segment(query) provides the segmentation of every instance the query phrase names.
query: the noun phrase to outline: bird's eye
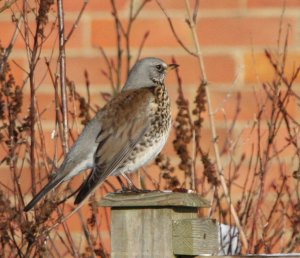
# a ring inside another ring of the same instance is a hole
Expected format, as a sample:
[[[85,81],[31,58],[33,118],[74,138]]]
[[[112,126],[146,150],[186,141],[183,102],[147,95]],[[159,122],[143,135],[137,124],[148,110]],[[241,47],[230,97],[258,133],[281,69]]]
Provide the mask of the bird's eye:
[[[163,70],[163,66],[159,64],[160,65],[156,65],[157,70],[160,72],[164,71]]]

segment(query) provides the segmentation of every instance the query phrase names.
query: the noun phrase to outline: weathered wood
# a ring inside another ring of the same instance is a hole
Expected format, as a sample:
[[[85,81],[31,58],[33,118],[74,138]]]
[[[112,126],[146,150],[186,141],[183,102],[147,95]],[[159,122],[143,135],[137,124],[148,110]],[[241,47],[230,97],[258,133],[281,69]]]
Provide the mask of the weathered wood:
[[[109,194],[102,199],[100,203],[101,206],[108,206],[112,207],[112,221],[111,232],[112,258],[136,258],[173,258],[177,257],[173,251],[174,247],[172,237],[172,225],[173,221],[192,219],[197,219],[198,215],[198,207],[209,207],[209,203],[197,194],[179,193],[150,192],[141,194],[131,193],[133,194],[121,194],[117,193]],[[216,237],[215,241],[218,241]]]
[[[199,208],[210,207],[210,203],[198,194],[192,193],[167,192],[160,192],[156,192],[142,193],[138,194],[134,193],[110,193],[105,196],[100,202],[100,206],[117,207],[163,207],[161,206],[168,207],[172,206],[191,207],[197,207]]]
[[[274,254],[250,255],[243,255],[225,256],[209,256],[209,258],[269,258],[267,257],[274,258],[287,258],[285,257],[292,258],[300,258],[300,253],[298,254]],[[203,256],[199,255],[201,256],[195,256],[192,258],[207,258],[207,256]],[[190,258],[190,256],[180,256],[177,258]]]
[[[185,255],[214,254],[218,254],[219,250],[218,235],[218,227],[215,221],[207,218],[196,218],[198,219],[193,219],[173,220],[173,233],[172,231],[173,239],[173,250],[175,254],[181,255]]]
[[[180,208],[133,208],[129,209],[125,208],[112,208],[112,227],[111,231],[112,241],[112,258],[117,258],[121,257],[128,258],[138,257],[151,258],[159,258],[163,257],[166,258],[177,257],[173,254],[172,235],[172,219],[178,220],[182,218],[186,219],[189,218],[197,218],[197,208]]]

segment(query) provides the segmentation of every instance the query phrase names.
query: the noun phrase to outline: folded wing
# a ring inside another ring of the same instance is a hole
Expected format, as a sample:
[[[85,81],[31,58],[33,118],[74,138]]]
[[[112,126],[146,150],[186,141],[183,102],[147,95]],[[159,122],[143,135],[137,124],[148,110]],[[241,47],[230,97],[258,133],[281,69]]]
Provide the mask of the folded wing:
[[[137,145],[145,135],[149,129],[151,122],[151,112],[154,112],[157,107],[154,96],[151,89],[128,91],[123,93],[116,99],[110,103],[107,107],[101,120],[107,122],[102,124],[102,128],[96,140],[99,144],[94,156],[95,162],[95,166],[87,179],[83,184],[75,200],[75,204],[79,204],[81,202],[102,182],[109,176],[115,172],[118,168],[129,156]]]

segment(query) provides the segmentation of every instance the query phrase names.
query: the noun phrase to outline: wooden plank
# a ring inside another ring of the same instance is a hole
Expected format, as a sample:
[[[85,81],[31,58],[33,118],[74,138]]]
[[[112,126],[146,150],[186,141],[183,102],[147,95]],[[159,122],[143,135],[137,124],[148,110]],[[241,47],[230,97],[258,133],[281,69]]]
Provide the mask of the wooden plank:
[[[194,255],[205,254],[207,255],[218,254],[219,249],[218,236],[218,228],[217,224],[213,220],[206,218],[198,218],[194,219],[173,220],[172,227],[173,250],[175,254],[180,255]]]
[[[173,253],[172,230],[172,221],[184,219],[196,219],[198,216],[198,207],[210,207],[210,203],[197,194],[191,193],[186,193],[160,192],[141,193],[111,193],[107,195],[100,201],[99,206],[105,206],[112,207],[112,224],[111,232],[112,258],[132,258],[136,257],[151,258],[173,258],[178,257]]]
[[[141,258],[178,258],[173,252],[172,237],[172,220],[188,219],[197,218],[197,208],[193,207],[169,207],[161,208],[157,207],[143,208],[137,208],[133,207],[129,208],[119,207],[114,207],[112,210],[112,227],[111,231],[112,241],[112,258]]]
[[[210,203],[198,194],[192,193],[166,192],[163,192],[155,191],[156,192],[142,193],[109,193],[100,201],[99,206],[112,207],[179,207],[177,206],[186,207],[194,207],[201,208],[210,207]]]
[[[289,258],[298,258],[300,257],[300,253],[298,254],[271,254],[253,255],[243,255],[225,256],[209,256],[209,258],[284,258],[288,257]],[[192,258],[207,258],[207,256],[203,256],[199,255],[201,256],[195,256]],[[177,258],[190,258],[190,256],[180,256]]]

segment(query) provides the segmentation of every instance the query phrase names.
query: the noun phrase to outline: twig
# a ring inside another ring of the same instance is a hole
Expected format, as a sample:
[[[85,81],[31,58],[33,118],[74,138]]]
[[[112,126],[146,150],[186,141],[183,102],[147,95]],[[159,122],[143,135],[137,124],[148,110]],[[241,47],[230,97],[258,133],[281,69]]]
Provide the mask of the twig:
[[[136,62],[140,59],[141,53],[147,39],[150,33],[150,31],[147,31],[144,35],[143,39],[142,40],[138,49],[138,53],[136,58]]]
[[[111,0],[111,4],[112,8],[113,9],[112,14],[115,20],[116,31],[117,41],[117,62],[116,85],[116,89],[118,92],[121,86],[121,76],[122,58],[122,53],[123,53],[121,45],[121,35],[122,31],[124,31],[123,27],[119,18],[118,15],[117,6],[116,8],[115,0]],[[115,91],[114,94],[116,93]]]
[[[39,106],[36,100],[35,102],[35,106],[37,111],[36,114],[36,121],[38,130],[40,135],[41,147],[42,156],[47,173],[49,173],[49,168],[47,160],[48,158],[46,151],[46,147],[45,138],[43,130],[43,127],[41,121],[41,115],[39,111]]]
[[[81,223],[82,227],[82,231],[84,232],[84,235],[88,244],[90,249],[93,250],[94,245],[93,244],[92,235],[86,224],[84,220],[83,215],[81,210],[79,210],[78,213]],[[92,250],[91,253],[91,257],[96,258],[95,254]]]
[[[133,15],[134,1],[135,0],[131,0],[130,4],[129,15],[129,20],[128,24],[127,29],[125,32],[123,29],[123,34],[125,38],[127,62],[126,73],[128,75],[130,68],[131,55],[130,46],[130,37],[131,29],[135,20],[136,20],[139,14],[143,8],[149,0],[143,0],[143,1],[138,7],[135,13]],[[140,49],[142,48],[143,44],[147,37],[145,38],[144,36],[142,44],[140,48]],[[146,33],[147,35],[147,32]]]
[[[216,158],[217,168],[220,179],[224,192],[227,201],[230,206],[231,213],[240,232],[242,242],[246,251],[248,248],[248,242],[246,236],[242,227],[236,211],[231,201],[231,200],[224,175],[224,169],[221,161],[219,149],[217,142],[217,136],[216,129],[214,121],[214,116],[212,111],[212,107],[209,88],[207,86],[207,77],[205,69],[204,63],[196,30],[194,20],[196,20],[195,13],[194,11],[194,18],[192,15],[189,1],[185,0],[186,8],[188,15],[188,21],[192,34],[194,42],[196,49],[196,53],[199,64],[202,77],[206,85],[205,88],[206,95],[209,115],[210,126],[212,133],[213,141],[213,145]]]
[[[21,16],[20,16],[16,25],[16,27],[14,33],[10,42],[7,48],[6,49],[0,64],[0,74],[2,74],[3,70],[3,68],[8,59],[9,56],[12,50],[16,40],[19,34],[20,28],[22,25],[23,21],[23,17]],[[1,10],[0,12],[1,14]]]
[[[66,37],[64,43],[65,44],[66,44],[74,32],[75,30],[78,26],[79,22],[86,7],[89,1],[90,0],[84,0],[83,6],[82,6],[80,11],[70,31]]]
[[[39,38],[43,30],[41,22],[41,19],[37,19],[36,27],[35,30],[33,46],[32,51],[28,42],[26,42],[26,46],[28,51],[31,55],[29,63],[30,71],[29,70],[30,93],[30,163],[31,169],[32,189],[32,194],[35,195],[36,191],[36,181],[35,166],[36,162],[35,157],[35,115],[35,87],[34,74],[36,66],[38,61],[39,52]],[[24,13],[27,13],[28,8],[27,3],[24,3]],[[42,7],[40,4],[39,9],[39,13]]]
[[[65,155],[68,151],[68,102],[67,98],[66,79],[66,63],[65,44],[64,23],[64,13],[63,2],[62,0],[58,0],[57,3],[58,14],[59,28],[59,63],[60,75],[59,79],[60,83],[62,100],[63,125],[63,142],[62,142]]]
[[[12,6],[16,1],[17,3],[17,0],[12,0],[10,1],[5,1],[5,2],[1,8],[0,9],[0,13],[1,13]]]
[[[188,49],[177,34],[174,26],[171,19],[168,15],[167,13],[161,4],[159,0],[156,0],[157,5],[158,4],[162,11],[165,15],[168,21],[170,27],[174,36],[175,36],[176,40],[185,51],[189,54],[193,56],[197,57],[197,53],[195,53]]]
[[[61,113],[61,108],[59,96],[57,86],[57,77],[54,78],[54,76],[50,68],[50,62],[46,59],[45,58],[45,63],[47,67],[48,72],[52,82],[52,84],[54,88],[54,92],[55,108],[55,119],[56,125],[58,125],[58,130],[61,140],[63,137],[63,130],[61,124],[62,124],[60,115]],[[53,159],[56,160],[56,159],[57,158]]]
[[[101,52],[101,53],[104,58],[108,71],[108,73],[103,70],[102,69],[102,74],[104,74],[104,75],[109,81],[111,85],[113,92],[115,92],[116,91],[114,82],[113,77],[113,69],[108,57],[107,56],[103,48],[100,46],[99,48]]]

